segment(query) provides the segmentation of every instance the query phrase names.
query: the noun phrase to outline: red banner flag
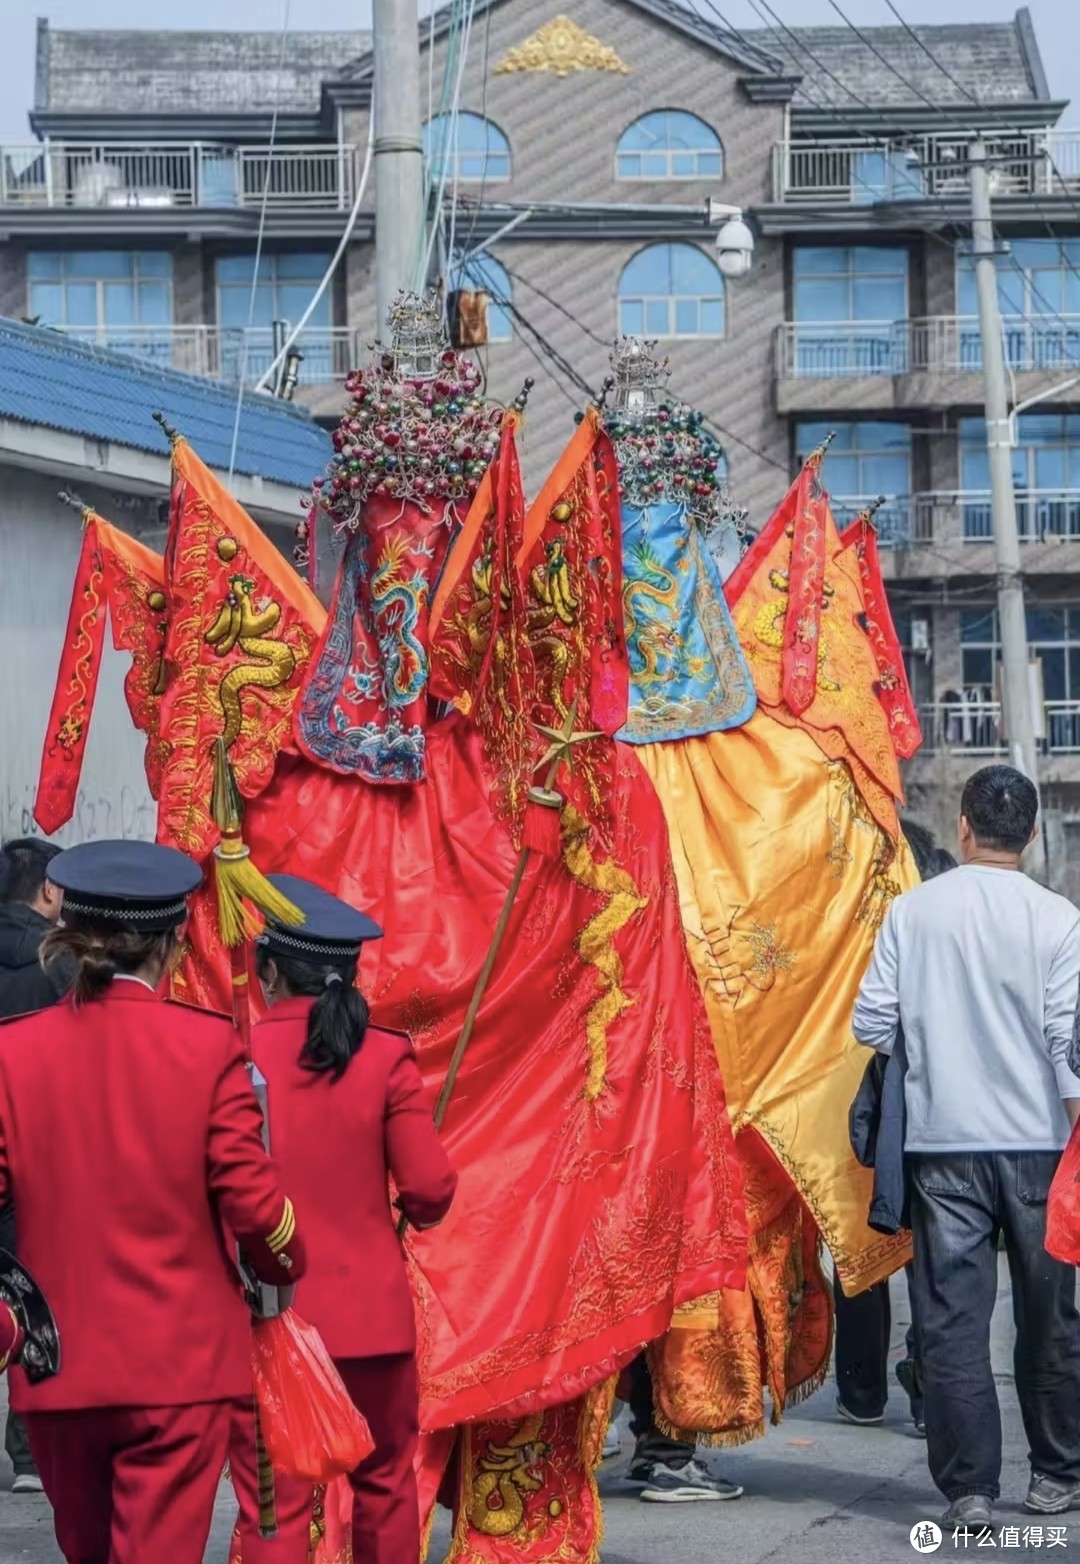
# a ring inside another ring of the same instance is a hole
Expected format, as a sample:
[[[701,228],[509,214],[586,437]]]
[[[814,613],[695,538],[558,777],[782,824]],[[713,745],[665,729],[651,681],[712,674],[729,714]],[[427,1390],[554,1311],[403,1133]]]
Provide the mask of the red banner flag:
[[[44,833],[53,834],[65,825],[74,812],[99,674],[104,639],[106,612],[105,572],[95,513],[84,512],[84,530],[55,690],[45,736],[33,817]]]
[[[796,486],[794,526],[789,575],[788,597],[781,662],[781,693],[786,704],[794,715],[801,716],[811,705],[816,695],[826,557],[826,539],[819,472],[824,451],[820,449],[805,461]]]
[[[922,744],[921,728],[913,700],[900,646],[889,607],[882,574],[876,532],[871,520],[872,512],[866,510],[840,535],[843,546],[852,546],[858,563],[863,592],[865,631],[875,654],[879,676],[876,693],[886,717],[896,754],[901,759],[910,759]]]
[[[621,531],[616,462],[611,443],[596,409],[589,410],[526,516],[525,533],[517,563],[526,575],[529,638],[537,670],[537,719],[543,729],[575,729],[595,736],[573,746],[573,765],[562,768],[557,786],[593,826],[605,820],[613,789],[614,750],[610,739],[626,721],[629,674],[622,615]]]
[[[151,795],[158,798],[165,748],[159,732],[160,703],[165,681],[164,653],[167,630],[167,605],[163,557],[98,517],[97,528],[104,569],[113,648],[131,653],[132,662],[124,682],[127,704],[135,726],[147,735],[145,767]]]
[[[517,416],[509,414],[504,422],[497,455],[489,467],[452,549],[431,606],[429,692],[453,705],[475,722],[483,737],[485,751],[496,773],[496,812],[507,821],[519,846],[537,736],[531,722],[536,698],[534,664],[528,640],[526,602],[516,559],[523,542],[525,509],[516,443]]]
[[[173,439],[173,489],[167,555],[168,628],[165,651],[165,686],[159,713],[159,735],[166,749],[159,799],[159,838],[202,859],[218,837],[209,806],[212,788],[214,740],[223,737],[242,796],[253,798],[270,782],[279,751],[290,742],[292,714],[304,670],[326,618],[325,610],[296,572],[182,438]]]

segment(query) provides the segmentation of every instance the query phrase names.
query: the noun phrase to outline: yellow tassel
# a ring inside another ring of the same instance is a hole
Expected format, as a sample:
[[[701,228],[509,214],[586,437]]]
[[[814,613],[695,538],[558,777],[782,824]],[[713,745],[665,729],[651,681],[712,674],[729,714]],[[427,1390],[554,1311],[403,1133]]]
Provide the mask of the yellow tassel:
[[[214,779],[210,810],[221,833],[221,839],[215,850],[215,881],[218,903],[219,931],[225,948],[234,949],[259,933],[264,917],[291,927],[304,922],[302,912],[275,888],[256,867],[241,834],[243,805],[224,741],[219,737],[214,743]]]

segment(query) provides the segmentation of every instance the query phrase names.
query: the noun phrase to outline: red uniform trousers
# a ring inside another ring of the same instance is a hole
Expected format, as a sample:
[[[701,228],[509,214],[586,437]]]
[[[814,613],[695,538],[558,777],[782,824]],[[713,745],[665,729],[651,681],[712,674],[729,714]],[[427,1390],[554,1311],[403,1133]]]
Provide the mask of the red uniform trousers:
[[[352,1401],[366,1417],[375,1446],[373,1453],[349,1476],[354,1493],[352,1542],[353,1564],[418,1564],[420,1553],[419,1502],[413,1464],[418,1440],[418,1386],[415,1358],[411,1353],[335,1361]],[[307,1564],[312,1506],[312,1486],[276,1474],[278,1537],[269,1541],[259,1538],[257,1490],[253,1418],[236,1417],[230,1463],[240,1509],[238,1529],[240,1535],[242,1564]]]
[[[100,1408],[25,1414],[31,1450],[53,1510],[56,1539],[69,1564],[202,1564],[211,1527],[214,1502],[227,1455],[234,1403],[226,1401],[165,1408]]]

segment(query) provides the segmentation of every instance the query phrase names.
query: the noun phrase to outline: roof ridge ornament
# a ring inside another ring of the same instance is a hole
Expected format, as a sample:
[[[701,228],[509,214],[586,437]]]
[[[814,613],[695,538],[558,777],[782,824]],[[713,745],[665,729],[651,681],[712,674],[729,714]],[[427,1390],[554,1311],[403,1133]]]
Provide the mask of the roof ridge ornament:
[[[614,50],[583,29],[566,15],[559,14],[528,37],[523,43],[510,49],[495,67],[495,74],[526,72],[546,72],[562,78],[576,72],[591,70],[627,75],[631,71]]]

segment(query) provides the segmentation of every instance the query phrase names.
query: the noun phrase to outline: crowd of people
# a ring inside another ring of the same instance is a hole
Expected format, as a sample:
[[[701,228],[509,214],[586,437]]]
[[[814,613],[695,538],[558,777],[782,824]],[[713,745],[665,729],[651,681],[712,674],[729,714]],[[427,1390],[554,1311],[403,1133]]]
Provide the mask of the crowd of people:
[[[353,1556],[358,1564],[411,1564],[421,1553],[414,1463],[418,1434],[416,1334],[398,1221],[430,1227],[449,1211],[457,1183],[436,1131],[408,1038],[373,1026],[356,980],[361,948],[381,932],[367,916],[304,880],[278,876],[275,887],[305,914],[299,928],[267,923],[256,953],[267,1015],[254,1031],[253,1058],[273,1105],[274,1161],[264,1147],[262,1119],[239,1039],[228,1022],[164,999],[199,867],[182,853],[152,844],[99,842],[66,850],[32,838],[8,843],[0,856],[0,1015],[11,1018],[0,1032],[0,1247],[15,1253],[46,1294],[62,1336],[62,1371],[37,1382],[15,1375],[5,1442],[18,1493],[46,1490],[63,1556],[80,1564],[201,1564],[221,1472],[228,1460],[238,1498],[243,1564],[307,1564],[312,1485],[278,1481],[276,1538],[261,1537],[248,1311],[234,1259],[268,1287],[303,1286],[303,1312],[318,1329],[376,1444],[353,1474]],[[917,825],[904,826],[923,883],[889,905],[851,1020],[856,1039],[875,1053],[867,1071],[876,1201],[913,1234],[907,1352],[895,1369],[952,1527],[986,1528],[1001,1490],[1002,1432],[989,1347],[1001,1244],[1008,1259],[1016,1333],[1015,1378],[1032,1465],[1025,1508],[1045,1516],[1080,1507],[1080,1328],[1074,1271],[1044,1250],[1048,1193],[1061,1152],[1080,1113],[1080,911],[1023,873],[1022,856],[1037,832],[1037,790],[1015,769],[995,764],[971,776],[959,804],[958,862]],[[861,1427],[882,1423],[889,1386],[890,1303],[887,1281],[849,1299],[836,1284],[836,1414]],[[742,1491],[657,1427],[645,1355],[624,1376],[636,1443],[628,1474],[650,1502],[736,1499]]]

